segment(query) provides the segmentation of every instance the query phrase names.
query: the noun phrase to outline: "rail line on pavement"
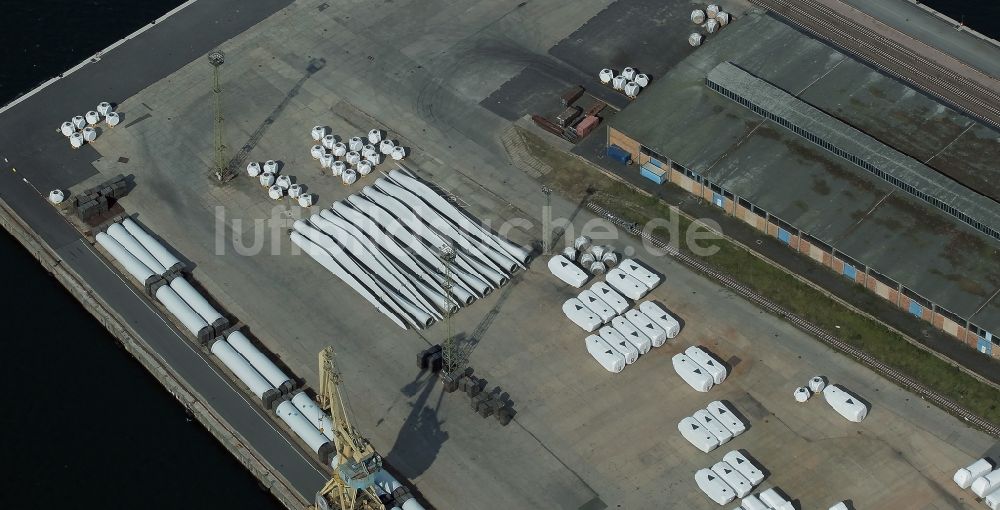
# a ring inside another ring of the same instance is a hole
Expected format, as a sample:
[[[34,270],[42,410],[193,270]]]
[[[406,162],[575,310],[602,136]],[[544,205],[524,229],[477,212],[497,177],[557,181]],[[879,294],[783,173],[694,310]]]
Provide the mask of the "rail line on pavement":
[[[726,274],[716,270],[702,261],[681,252],[669,243],[639,228],[636,224],[626,221],[600,205],[588,201],[585,206],[599,216],[652,244],[683,264],[717,281],[737,294],[769,312],[791,323],[798,328],[819,339],[830,346],[855,359],[890,381],[947,411],[995,437],[1000,438],[1000,426],[981,417],[945,396],[924,385],[912,377],[886,364],[870,354],[838,338],[825,330],[782,307]]]
[[[995,128],[1000,128],[1000,94],[978,82],[965,77],[866,27],[839,14],[828,7],[806,0],[750,0],[755,4],[768,10],[792,24],[834,44],[885,72],[943,100],[971,117],[981,120]]]

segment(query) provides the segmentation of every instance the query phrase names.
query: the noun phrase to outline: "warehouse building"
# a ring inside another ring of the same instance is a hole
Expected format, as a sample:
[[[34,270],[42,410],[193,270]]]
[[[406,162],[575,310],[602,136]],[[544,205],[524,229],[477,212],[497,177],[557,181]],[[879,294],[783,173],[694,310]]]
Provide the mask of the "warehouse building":
[[[969,118],[766,15],[751,14],[721,32],[644,91],[635,102],[612,119],[607,130],[608,145],[626,150],[637,165],[626,168],[658,182],[670,181],[926,321],[986,355],[1000,358],[1000,266],[1000,171],[991,160],[1000,150],[1000,134]]]

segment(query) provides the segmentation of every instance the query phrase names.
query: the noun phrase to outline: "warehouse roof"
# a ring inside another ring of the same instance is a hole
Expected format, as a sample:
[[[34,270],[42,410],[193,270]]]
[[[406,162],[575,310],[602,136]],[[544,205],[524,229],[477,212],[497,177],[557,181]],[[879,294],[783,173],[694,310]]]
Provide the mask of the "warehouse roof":
[[[1000,153],[1000,135],[855,61],[824,44],[766,15],[751,14],[733,23],[641,93],[636,101],[613,118],[609,124],[655,151],[700,174],[864,264],[874,268],[951,311],[991,331],[1000,331],[1000,316],[978,312],[1000,286],[999,245],[967,225],[778,124],[768,120],[706,86],[705,78],[717,65],[727,61],[881,140],[884,134],[895,148],[926,161],[942,157],[976,130],[978,140],[992,140],[991,145],[972,154],[957,150],[968,166],[1000,183],[1000,171],[990,166],[991,154]],[[956,182],[940,188],[955,192]],[[925,182],[934,183],[942,177],[924,177]],[[987,208],[981,196],[975,202]],[[931,173],[927,167],[915,171]]]

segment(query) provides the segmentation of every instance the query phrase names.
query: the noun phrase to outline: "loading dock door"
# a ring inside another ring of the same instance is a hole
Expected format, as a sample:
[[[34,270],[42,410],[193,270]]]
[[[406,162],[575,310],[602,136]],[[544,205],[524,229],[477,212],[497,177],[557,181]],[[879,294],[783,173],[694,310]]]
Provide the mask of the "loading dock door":
[[[844,265],[843,272],[842,272],[844,276],[852,280],[852,281],[856,281],[857,274],[857,270],[854,266],[845,263]]]
[[[992,355],[992,334],[987,332],[985,337],[979,337],[978,342],[977,348],[982,354]]]

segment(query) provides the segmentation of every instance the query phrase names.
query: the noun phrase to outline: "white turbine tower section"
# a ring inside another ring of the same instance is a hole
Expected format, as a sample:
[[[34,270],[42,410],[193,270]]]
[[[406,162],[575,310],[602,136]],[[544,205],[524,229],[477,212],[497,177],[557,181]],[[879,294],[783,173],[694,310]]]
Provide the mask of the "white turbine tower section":
[[[121,225],[116,223],[108,227],[107,233],[118,242],[135,257],[155,273],[162,275],[167,270]]]
[[[255,346],[250,341],[241,331],[233,331],[228,335],[227,340],[232,347],[238,352],[262,375],[275,387],[284,393],[290,392],[295,387],[295,382],[288,376],[272,361]]]
[[[124,248],[121,244],[109,235],[103,232],[99,232],[96,236],[97,242],[134,278],[141,284],[145,285],[149,279],[155,277],[155,273]]]
[[[290,401],[285,401],[277,406],[275,412],[295,433],[299,437],[308,445],[311,450],[319,455],[321,459],[325,462],[333,449],[331,441],[309,422]]]
[[[432,231],[401,203],[397,200],[382,193],[371,187],[366,187],[362,192],[366,197],[390,213],[417,235],[422,238],[433,247],[438,248],[445,246],[451,246],[442,237]],[[497,288],[508,280],[506,275],[484,265],[473,258],[467,257],[465,253],[455,250],[455,261],[458,266],[471,273],[485,277],[491,288]]]
[[[281,394],[259,373],[230,345],[224,339],[219,339],[210,346],[210,351],[219,358],[230,371],[249,388],[251,392],[263,401],[267,400],[265,396],[272,398]]]
[[[446,268],[438,257],[426,247],[422,241],[412,234],[389,213],[374,203],[362,197],[353,195],[348,197],[348,201],[355,207],[384,228],[390,234],[415,253],[434,271],[441,276],[445,274]],[[475,293],[480,297],[490,293],[493,287],[480,275],[473,271],[468,271],[461,267],[453,267],[449,268],[456,277],[458,283],[465,286],[468,291]]]
[[[490,244],[480,243],[477,239],[475,245],[469,237],[469,233],[464,234],[457,229],[434,209],[425,203],[416,195],[384,178],[380,178],[373,184],[387,194],[397,199],[416,213],[421,219],[446,236],[452,239],[461,247],[468,252],[478,257],[484,262],[490,262],[497,269],[511,273],[523,266],[508,254],[494,247]]]
[[[158,288],[155,293],[155,297],[166,307],[168,311],[178,319],[190,333],[200,340],[209,340],[203,332],[210,329],[208,323],[180,298],[174,290],[167,285],[163,285]]]
[[[121,223],[129,233],[159,261],[161,265],[171,271],[178,270],[183,267],[181,261],[168,250],[164,246],[130,218],[126,218]]]
[[[183,277],[179,276],[171,281],[169,285],[183,300],[209,324],[214,326],[217,324],[221,325],[226,322],[223,316],[188,282]]]
[[[333,429],[332,419],[304,392],[300,392],[293,397],[291,401],[304,417],[306,417],[314,427],[315,427],[329,439],[333,441],[335,437]]]
[[[369,287],[372,291],[416,328],[421,329],[433,324],[433,318],[428,314],[405,298],[383,279],[377,280],[370,274],[367,268],[362,267],[339,245],[332,239],[303,221],[297,219],[293,224],[294,230],[305,236],[311,241],[329,252],[343,268],[352,274],[357,279]]]
[[[392,310],[362,284],[349,272],[336,262],[330,254],[298,232],[291,232],[290,237],[292,241],[311,257],[348,285],[375,307],[379,311],[388,317],[402,329],[407,329],[407,325],[397,313]]]
[[[413,303],[438,320],[443,318],[434,307],[392,264],[377,248],[371,245],[357,229],[338,217],[333,221],[328,221],[318,214],[314,214],[310,219],[312,226],[317,228],[331,237],[351,254],[365,267],[374,270],[379,277],[400,292]]]
[[[332,207],[333,211],[325,210],[321,211],[320,216],[328,220],[338,215],[349,223],[362,230],[366,235],[400,263],[404,265],[425,284],[434,290],[444,294],[444,277],[435,273],[428,272],[419,262],[390,236],[381,230],[375,222],[365,215],[341,202],[335,202]],[[469,306],[476,297],[462,286],[453,285],[451,291],[452,296],[459,302]]]
[[[425,184],[400,170],[394,170],[389,173],[389,177],[403,188],[408,189],[425,200],[430,205],[446,216],[461,228],[475,236],[484,242],[490,243],[499,248],[521,263],[523,268],[530,256],[529,252],[505,239],[493,234],[477,223],[468,218],[462,211],[432,190]]]

